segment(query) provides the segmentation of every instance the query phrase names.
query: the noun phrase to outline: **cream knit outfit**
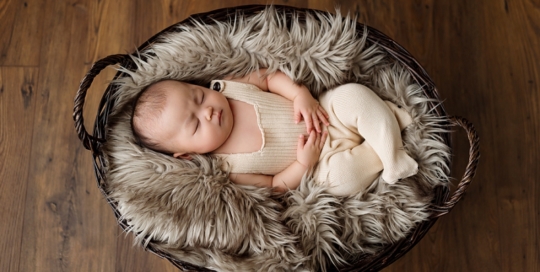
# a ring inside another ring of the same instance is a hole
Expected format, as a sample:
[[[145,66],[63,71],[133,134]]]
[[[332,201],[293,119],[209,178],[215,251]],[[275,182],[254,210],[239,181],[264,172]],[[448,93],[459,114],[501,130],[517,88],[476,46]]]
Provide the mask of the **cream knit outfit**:
[[[296,124],[294,120],[293,111],[293,105],[291,101],[279,95],[263,91],[254,85],[230,81],[218,80],[213,80],[211,86],[217,83],[221,85],[221,92],[228,98],[250,104],[254,106],[257,117],[258,125],[262,135],[263,144],[260,150],[252,153],[224,154],[218,155],[228,163],[232,173],[250,173],[270,175],[275,175],[279,173],[296,161],[297,140],[300,134],[305,134],[305,123]]]
[[[394,183],[399,179],[411,176],[418,172],[418,164],[404,151],[400,130],[412,122],[410,115],[405,111],[400,109],[394,104],[383,100],[367,87],[359,84],[345,84],[328,91],[320,97],[319,102],[329,115],[328,138],[321,152],[319,163],[315,173],[315,179],[319,182],[325,182],[330,186],[329,192],[335,195],[350,195],[366,189],[378,176],[383,169],[382,178],[389,183]]]
[[[417,163],[404,152],[399,128],[411,123],[410,115],[390,102],[385,102],[367,87],[357,84],[346,84],[326,92],[320,97],[319,102],[329,115],[328,137],[321,152],[318,165],[313,176],[317,182],[329,185],[329,192],[336,195],[349,195],[363,190],[373,182],[384,168],[382,176],[385,181],[392,183],[399,179],[417,174]],[[278,95],[263,91],[254,85],[228,81],[212,81],[212,87],[216,82],[221,84],[221,92],[228,98],[244,102],[254,106],[263,139],[263,144],[261,150],[251,153],[220,155],[230,166],[233,173],[254,173],[272,175],[279,173],[296,160],[296,150],[298,135],[305,133],[305,123],[295,124],[294,117],[293,103],[285,98]]]

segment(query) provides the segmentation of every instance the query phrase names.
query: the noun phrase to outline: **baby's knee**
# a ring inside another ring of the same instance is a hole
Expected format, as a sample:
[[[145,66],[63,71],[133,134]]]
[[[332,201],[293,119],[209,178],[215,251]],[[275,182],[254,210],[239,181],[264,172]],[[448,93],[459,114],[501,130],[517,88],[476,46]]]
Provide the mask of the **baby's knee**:
[[[337,98],[346,98],[349,102],[351,98],[353,100],[357,97],[362,97],[367,95],[371,96],[373,95],[377,95],[371,89],[364,85],[356,83],[346,83],[348,84],[341,85],[332,90],[333,95]]]
[[[385,107],[382,99],[373,91],[364,85],[353,83],[342,85],[332,90],[328,99],[332,108],[333,108],[337,115],[344,115],[341,117],[347,118],[351,115],[361,115],[364,113],[368,113],[375,108]]]

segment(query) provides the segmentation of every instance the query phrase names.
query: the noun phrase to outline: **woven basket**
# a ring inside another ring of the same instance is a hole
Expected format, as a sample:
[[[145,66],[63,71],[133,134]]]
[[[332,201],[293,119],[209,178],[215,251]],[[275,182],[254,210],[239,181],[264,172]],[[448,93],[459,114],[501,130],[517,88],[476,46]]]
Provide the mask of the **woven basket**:
[[[434,194],[434,198],[430,209],[431,215],[429,220],[423,222],[413,229],[407,237],[396,243],[388,245],[381,251],[372,255],[365,254],[357,257],[354,263],[347,267],[340,267],[339,270],[346,271],[377,271],[389,265],[409,251],[427,232],[440,216],[447,214],[463,196],[465,190],[470,183],[475,173],[479,155],[479,140],[473,126],[466,119],[459,117],[450,117],[446,127],[459,126],[467,132],[470,145],[469,160],[465,173],[455,191],[451,193],[446,187],[436,187]],[[83,108],[87,91],[96,76],[107,66],[119,64],[130,69],[136,67],[128,55],[111,55],[96,62],[83,79],[76,94],[74,112],[73,116],[77,133],[85,148],[92,152],[94,168],[99,188],[108,201],[118,220],[120,216],[115,202],[109,197],[105,189],[106,163],[102,148],[105,137],[108,116],[115,103],[110,98],[117,90],[116,85],[109,85],[104,94],[100,103],[94,126],[94,131],[91,136],[84,127]],[[364,29],[368,29],[367,45],[375,43],[392,58],[402,64],[409,72],[418,85],[423,86],[425,96],[440,101],[434,83],[417,61],[402,47],[381,32],[368,26],[357,23],[358,36],[362,36]],[[143,51],[157,39],[162,34],[179,31],[175,26],[182,25],[192,25],[192,19],[213,25],[215,21],[228,22],[239,11],[246,15],[255,14],[264,10],[265,6],[254,5],[222,9],[194,15],[177,24],[170,26],[152,37],[138,48],[138,52]],[[150,243],[146,248],[161,257],[167,259],[177,267],[183,270],[189,270],[208,271],[208,270],[173,258],[165,253],[157,250]],[[273,6],[279,11],[288,15],[288,21],[293,13],[298,13],[302,15],[315,12],[314,10],[296,8],[284,6]],[[434,103],[429,106],[437,116],[446,116],[443,106]],[[451,146],[449,134],[442,134],[441,137],[446,145]],[[125,230],[128,226],[126,221],[118,221],[120,226]],[[118,72],[114,78],[126,76],[125,74]],[[450,167],[450,160],[446,163]]]

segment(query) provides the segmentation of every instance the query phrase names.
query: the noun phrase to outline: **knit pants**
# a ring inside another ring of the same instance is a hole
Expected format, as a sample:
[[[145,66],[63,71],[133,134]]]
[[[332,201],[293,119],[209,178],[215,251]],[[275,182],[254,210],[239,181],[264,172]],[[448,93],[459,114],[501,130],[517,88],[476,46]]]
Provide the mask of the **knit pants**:
[[[404,151],[401,135],[401,130],[412,122],[410,115],[390,102],[384,101],[371,90],[365,86],[358,84],[347,84],[328,91],[320,97],[319,102],[329,115],[328,137],[320,156],[318,166],[315,172],[315,179],[319,182],[329,185],[329,192],[336,195],[350,195],[366,189],[379,175],[382,170],[382,179],[389,183],[396,183],[399,179],[415,175],[418,170],[418,164]]]

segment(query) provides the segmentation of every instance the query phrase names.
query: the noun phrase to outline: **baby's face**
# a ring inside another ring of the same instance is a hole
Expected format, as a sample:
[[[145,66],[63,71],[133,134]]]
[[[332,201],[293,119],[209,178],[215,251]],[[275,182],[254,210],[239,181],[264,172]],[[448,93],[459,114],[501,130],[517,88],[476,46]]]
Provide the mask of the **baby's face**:
[[[218,92],[202,87],[176,81],[169,80],[157,83],[155,87],[165,88],[166,92],[167,100],[160,119],[160,123],[159,127],[163,129],[158,140],[176,157],[181,157],[190,153],[204,154],[214,151],[224,143],[228,138],[232,130],[233,124],[233,115],[228,101],[224,95]]]

